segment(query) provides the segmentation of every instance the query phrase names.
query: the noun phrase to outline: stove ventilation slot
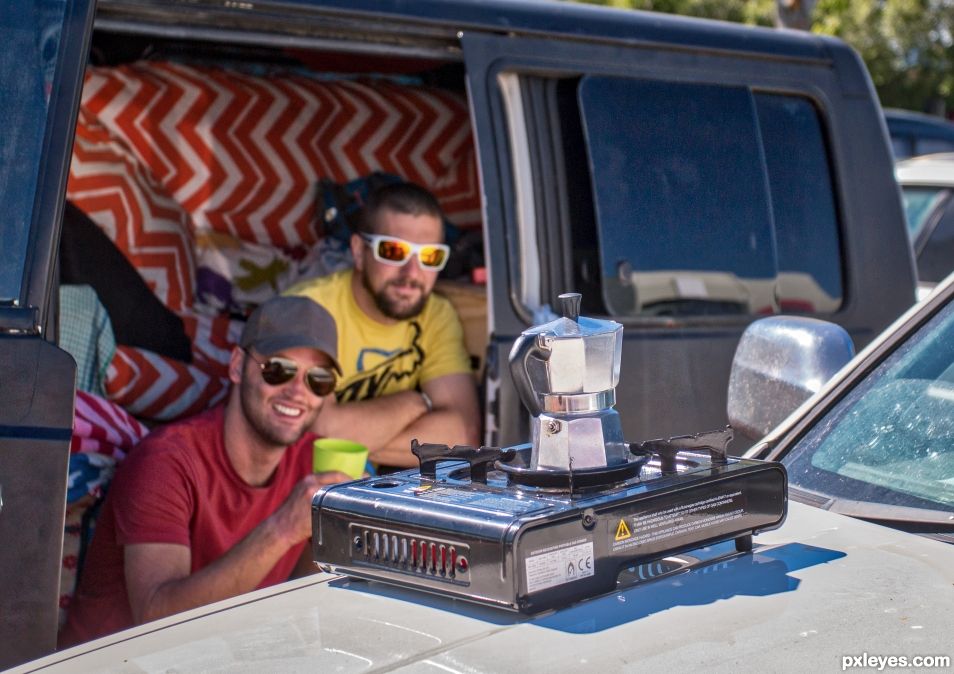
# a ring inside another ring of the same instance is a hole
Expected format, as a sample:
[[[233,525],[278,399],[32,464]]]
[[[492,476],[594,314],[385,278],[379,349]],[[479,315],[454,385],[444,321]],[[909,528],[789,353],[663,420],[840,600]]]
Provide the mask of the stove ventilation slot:
[[[413,536],[406,533],[371,527],[352,526],[352,560],[361,564],[458,583],[469,582],[469,547],[461,543],[431,537]]]

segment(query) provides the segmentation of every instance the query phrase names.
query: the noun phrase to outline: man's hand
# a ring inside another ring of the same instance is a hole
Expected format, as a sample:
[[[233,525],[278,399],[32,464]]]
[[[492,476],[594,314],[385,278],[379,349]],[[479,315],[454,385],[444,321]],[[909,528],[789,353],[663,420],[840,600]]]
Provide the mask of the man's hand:
[[[352,480],[349,476],[340,472],[326,472],[308,475],[301,479],[291,493],[277,510],[270,516],[271,524],[287,544],[290,547],[310,537],[312,532],[311,515],[311,506],[314,495],[322,486]]]
[[[277,510],[223,556],[198,572],[190,574],[191,552],[188,546],[160,543],[126,545],[124,549],[125,575],[130,605],[135,622],[140,623],[246,592],[256,588],[268,572],[290,548],[311,536],[311,500],[321,486],[349,480],[348,476],[338,471],[304,476]]]

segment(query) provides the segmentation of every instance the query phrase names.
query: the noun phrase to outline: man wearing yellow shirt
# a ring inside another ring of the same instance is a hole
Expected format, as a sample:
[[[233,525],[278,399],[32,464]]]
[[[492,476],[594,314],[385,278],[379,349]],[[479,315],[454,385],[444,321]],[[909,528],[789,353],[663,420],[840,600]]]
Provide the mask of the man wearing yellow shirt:
[[[424,442],[478,445],[480,424],[475,382],[464,343],[462,326],[449,300],[432,293],[439,272],[445,264],[450,250],[443,243],[443,227],[440,206],[429,192],[408,182],[383,186],[368,196],[359,230],[350,240],[355,269],[301,282],[286,293],[306,296],[321,304],[335,317],[338,331],[339,360],[343,373],[336,388],[336,404],[325,404],[312,430],[325,437],[345,437],[369,446],[371,460],[385,466],[405,467],[417,464],[409,449],[412,438]]]

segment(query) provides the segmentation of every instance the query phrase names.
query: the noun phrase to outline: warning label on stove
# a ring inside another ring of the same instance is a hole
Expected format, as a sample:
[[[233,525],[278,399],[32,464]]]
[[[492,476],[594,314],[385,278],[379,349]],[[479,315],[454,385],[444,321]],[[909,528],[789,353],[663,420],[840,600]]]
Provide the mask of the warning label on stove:
[[[675,504],[665,508],[620,518],[613,531],[612,551],[615,552],[636,546],[663,541],[742,518],[745,514],[744,501],[742,491],[738,490],[708,497],[702,500]]]
[[[526,560],[527,588],[530,593],[556,586],[594,575],[595,570],[593,541],[580,540],[553,546],[532,552]]]

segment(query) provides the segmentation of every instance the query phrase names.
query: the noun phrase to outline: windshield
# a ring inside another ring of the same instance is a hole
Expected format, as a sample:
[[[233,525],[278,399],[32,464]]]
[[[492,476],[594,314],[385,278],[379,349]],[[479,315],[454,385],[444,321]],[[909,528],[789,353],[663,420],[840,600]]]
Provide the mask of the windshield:
[[[921,231],[928,217],[942,199],[946,198],[950,191],[946,188],[930,187],[915,187],[907,186],[902,189],[903,202],[909,237],[912,242],[917,238],[917,234]]]
[[[954,511],[954,304],[949,304],[916,332],[833,408],[785,458],[791,484],[835,497],[894,505]]]
[[[52,84],[66,0],[23,0],[0,3],[0,83],[4,95],[0,99],[0,126],[3,140],[0,144],[0,211],[5,215],[0,221],[0,305],[16,300],[20,294],[46,122],[47,104]]]

